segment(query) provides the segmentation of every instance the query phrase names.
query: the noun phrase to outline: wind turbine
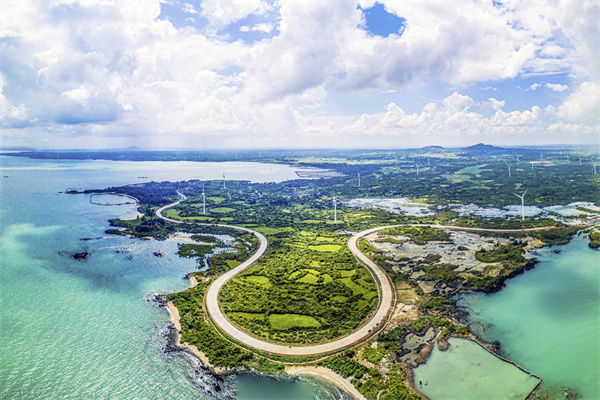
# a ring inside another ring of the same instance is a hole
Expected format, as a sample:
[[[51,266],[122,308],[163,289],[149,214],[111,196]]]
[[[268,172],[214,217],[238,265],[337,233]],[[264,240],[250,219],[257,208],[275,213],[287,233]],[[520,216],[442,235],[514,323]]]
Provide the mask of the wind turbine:
[[[203,214],[206,214],[205,203],[206,198],[204,190],[204,186],[203,189],[201,196],[203,200]]]
[[[511,168],[509,163],[505,161],[505,162],[508,167],[508,172],[510,178],[511,176]]]
[[[597,175],[596,164],[597,163],[593,163],[593,167],[594,175]]]
[[[337,202],[335,196],[333,198],[334,214],[334,224],[337,224]]]
[[[429,167],[430,163],[430,160],[428,156],[427,160],[427,164]]]
[[[361,185],[360,178],[360,172],[357,172],[358,182],[358,187],[362,186]]]
[[[420,165],[416,164],[416,168],[417,176],[419,175],[419,166]]]
[[[223,173],[223,189],[226,189],[225,177],[225,173]]]
[[[581,167],[581,162],[582,158],[579,158],[579,164]]]
[[[514,193],[513,194],[518,197],[521,198],[522,208],[521,212],[522,216],[522,221],[524,221],[524,197],[528,189],[522,194],[524,195],[518,195]]]

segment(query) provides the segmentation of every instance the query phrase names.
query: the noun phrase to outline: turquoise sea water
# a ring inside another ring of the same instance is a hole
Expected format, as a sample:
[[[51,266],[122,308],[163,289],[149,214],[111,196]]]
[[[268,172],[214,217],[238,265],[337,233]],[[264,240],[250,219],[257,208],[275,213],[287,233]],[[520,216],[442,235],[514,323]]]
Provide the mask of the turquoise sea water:
[[[104,234],[110,218],[136,217],[135,206],[97,206],[89,203],[89,196],[60,194],[67,188],[90,189],[154,180],[221,179],[224,171],[229,179],[246,179],[254,181],[278,181],[297,178],[293,168],[279,165],[232,163],[191,163],[36,160],[0,156],[1,175],[0,195],[0,399],[206,399],[205,390],[198,379],[194,379],[194,364],[184,356],[166,356],[159,350],[164,342],[158,332],[169,322],[168,312],[144,302],[145,295],[154,291],[172,292],[185,289],[189,284],[181,276],[196,269],[194,262],[176,256],[177,240],[159,242],[136,240]],[[237,386],[238,398],[272,400],[286,398],[289,392],[296,400],[346,398],[345,394],[321,381],[281,382],[265,378],[239,377]],[[69,255],[84,251],[89,253],[87,260],[75,260]],[[152,254],[160,250],[165,256],[159,259]]]
[[[450,338],[450,348],[442,353],[436,345],[428,361],[414,370],[415,376],[415,385],[419,391],[434,400],[452,400],[456,399],[467,400],[494,399],[524,399],[538,383],[540,380],[528,374],[511,364],[501,360],[473,341],[455,338]]]
[[[575,390],[585,399],[595,400],[600,399],[600,253],[589,248],[587,238],[577,237],[568,245],[541,250],[538,258],[540,262],[531,270],[507,282],[507,287],[492,295],[474,294],[465,296],[457,303],[468,312],[472,329],[486,341],[498,340],[501,344],[502,355],[541,377],[543,381],[540,388],[554,392],[558,398],[564,398],[564,389]],[[557,249],[561,250],[560,255],[552,252]]]

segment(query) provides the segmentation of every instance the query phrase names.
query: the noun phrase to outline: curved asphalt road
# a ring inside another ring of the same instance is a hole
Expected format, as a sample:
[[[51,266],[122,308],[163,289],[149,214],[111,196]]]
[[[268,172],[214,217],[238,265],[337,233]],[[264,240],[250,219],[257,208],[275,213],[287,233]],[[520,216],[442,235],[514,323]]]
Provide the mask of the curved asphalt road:
[[[267,239],[261,234],[251,229],[228,225],[216,225],[253,233],[259,239],[260,245],[256,253],[247,260],[235,268],[225,273],[219,277],[210,285],[205,294],[205,301],[208,313],[218,327],[234,339],[248,346],[271,353],[290,356],[303,356],[316,355],[336,351],[350,346],[369,336],[372,330],[384,320],[392,304],[393,296],[393,289],[386,275],[381,269],[358,250],[357,243],[358,239],[364,236],[383,228],[376,228],[361,232],[352,236],[347,243],[351,252],[370,268],[379,282],[381,299],[379,307],[376,313],[363,327],[349,335],[332,342],[318,345],[304,346],[286,346],[269,343],[258,339],[242,331],[236,327],[225,317],[218,304],[218,295],[224,284],[258,260],[267,250]],[[162,212],[166,209],[177,205],[186,198],[182,193],[178,192],[181,197],[179,201],[162,207],[156,211],[156,216],[170,222],[179,223],[183,222],[163,217]]]
[[[393,303],[393,288],[385,272],[372,261],[359,251],[357,244],[359,239],[370,234],[386,228],[391,228],[406,225],[394,225],[372,228],[353,235],[349,240],[347,245],[351,252],[371,270],[379,284],[380,303],[375,315],[362,327],[349,335],[332,342],[317,345],[301,346],[286,346],[266,342],[256,338],[242,331],[233,325],[225,316],[219,307],[218,300],[219,292],[226,283],[237,274],[249,267],[254,263],[266,252],[268,244],[266,238],[258,232],[250,229],[236,226],[216,224],[225,227],[252,233],[259,239],[260,245],[256,253],[244,262],[235,268],[230,270],[219,277],[209,286],[205,294],[205,300],[208,313],[218,327],[228,335],[238,341],[248,346],[271,353],[289,356],[310,356],[337,351],[351,346],[361,341],[370,335],[372,331],[382,323],[390,310]],[[548,229],[548,227],[526,229],[504,230],[492,230],[480,228],[473,228],[436,225],[416,224],[413,226],[429,226],[442,229],[458,229],[470,231],[489,231],[510,232]],[[187,198],[182,193],[178,192],[181,197],[179,201],[162,207],[156,211],[156,216],[170,222],[177,223],[184,222],[163,217],[162,212],[166,209],[177,205]]]

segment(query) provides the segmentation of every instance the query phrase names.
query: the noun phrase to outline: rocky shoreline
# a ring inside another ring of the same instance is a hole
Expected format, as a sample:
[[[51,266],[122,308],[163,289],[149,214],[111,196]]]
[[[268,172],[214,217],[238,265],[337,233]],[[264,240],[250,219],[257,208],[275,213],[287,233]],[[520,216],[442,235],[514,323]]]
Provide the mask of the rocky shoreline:
[[[236,388],[234,376],[230,373],[217,372],[211,365],[207,365],[204,360],[200,359],[191,349],[186,346],[181,345],[179,341],[179,331],[173,322],[168,322],[164,327],[159,330],[159,334],[162,344],[160,352],[168,357],[173,356],[180,356],[185,357],[192,362],[193,370],[190,375],[190,379],[198,386],[202,388],[203,393],[220,400],[235,400]],[[150,305],[161,308],[167,308],[166,293],[158,292],[152,292],[147,295],[144,300]]]

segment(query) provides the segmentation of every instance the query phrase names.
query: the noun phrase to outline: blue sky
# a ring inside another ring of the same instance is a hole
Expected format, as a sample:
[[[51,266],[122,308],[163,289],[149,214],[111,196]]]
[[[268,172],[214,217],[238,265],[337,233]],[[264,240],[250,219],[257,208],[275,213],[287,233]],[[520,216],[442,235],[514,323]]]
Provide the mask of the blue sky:
[[[0,35],[3,56],[0,68],[0,146],[32,146],[40,148],[119,148],[133,146],[144,148],[312,148],[316,147],[393,148],[431,145],[458,146],[483,142],[501,145],[575,143],[598,144],[600,135],[599,34],[599,1],[466,1],[439,2],[419,1],[283,1],[241,0],[215,1],[157,0],[40,2],[23,0],[1,2]]]

